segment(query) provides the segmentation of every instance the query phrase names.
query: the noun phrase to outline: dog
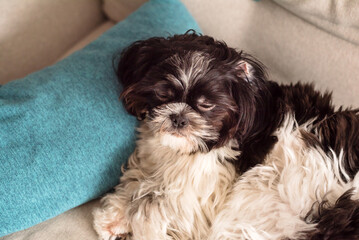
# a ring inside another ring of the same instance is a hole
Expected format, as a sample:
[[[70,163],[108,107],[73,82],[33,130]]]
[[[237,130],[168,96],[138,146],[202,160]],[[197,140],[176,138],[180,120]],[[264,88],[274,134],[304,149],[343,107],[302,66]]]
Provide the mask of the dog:
[[[94,211],[94,228],[101,239],[178,239],[182,240],[217,239],[359,239],[359,203],[356,199],[359,145],[359,118],[355,109],[335,109],[331,102],[331,93],[318,93],[311,84],[280,85],[269,80],[265,68],[261,62],[248,54],[229,47],[223,42],[190,31],[185,34],[168,37],[156,37],[135,42],[122,52],[117,71],[123,90],[121,95],[126,110],[140,120],[136,150],[130,157],[126,168],[114,193],[107,194],[102,200],[102,206]]]

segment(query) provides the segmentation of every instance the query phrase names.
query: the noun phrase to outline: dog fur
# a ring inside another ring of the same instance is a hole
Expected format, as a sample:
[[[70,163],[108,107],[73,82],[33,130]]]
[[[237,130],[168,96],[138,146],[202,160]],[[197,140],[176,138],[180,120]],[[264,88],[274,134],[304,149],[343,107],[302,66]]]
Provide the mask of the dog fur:
[[[202,36],[192,32],[167,38],[157,37],[133,43],[122,54],[118,66],[118,75],[123,87],[122,96],[126,110],[141,120],[136,150],[132,155],[116,189],[102,199],[103,206],[94,212],[94,226],[101,239],[124,238],[140,240],[153,239],[211,239],[359,239],[357,230],[359,226],[357,192],[359,121],[357,110],[341,109],[335,110],[329,93],[321,94],[308,84],[280,85],[268,79],[264,66],[256,59],[208,36]]]

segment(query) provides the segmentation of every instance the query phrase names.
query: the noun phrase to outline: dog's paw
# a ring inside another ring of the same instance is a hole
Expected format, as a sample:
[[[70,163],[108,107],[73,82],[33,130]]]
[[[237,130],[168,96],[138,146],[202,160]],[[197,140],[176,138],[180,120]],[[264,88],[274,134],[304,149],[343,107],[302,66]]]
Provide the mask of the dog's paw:
[[[118,236],[114,239],[117,240],[126,240],[127,238],[127,234],[123,234],[123,235]]]
[[[112,228],[110,229],[106,229],[98,230],[97,232],[99,236],[99,240],[127,240],[128,238],[129,233],[121,230],[121,231],[117,229]]]
[[[124,217],[119,217],[119,214],[113,214],[115,213],[109,211],[105,211],[102,209],[96,209],[94,212],[94,228],[99,236],[99,240],[112,240],[119,239],[123,240],[128,239],[127,236],[130,231],[130,229],[129,225],[127,221]]]
[[[124,240],[128,239],[129,230],[126,223],[125,223],[122,218],[121,220],[109,223],[104,223],[100,224],[97,222],[95,229],[97,232],[99,236],[99,240]]]
[[[128,235],[126,234],[122,234],[124,235],[116,236],[112,236],[107,238],[99,237],[99,239],[97,240],[106,240],[104,239],[109,240],[129,240]]]

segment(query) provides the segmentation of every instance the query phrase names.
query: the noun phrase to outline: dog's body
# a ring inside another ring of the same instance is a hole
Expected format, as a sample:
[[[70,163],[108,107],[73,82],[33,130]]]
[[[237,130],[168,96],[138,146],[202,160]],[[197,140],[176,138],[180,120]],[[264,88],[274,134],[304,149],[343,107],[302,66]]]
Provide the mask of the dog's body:
[[[343,167],[345,159],[344,155],[326,154],[318,144],[308,146],[308,142],[317,141],[316,136],[308,134],[313,126],[309,123],[298,127],[292,116],[288,116],[283,125],[277,132],[278,142],[266,157],[263,163],[252,168],[243,174],[235,184],[232,192],[225,206],[214,222],[209,240],[250,239],[256,240],[275,239],[295,239],[308,240],[331,239],[359,239],[359,206],[357,190],[359,186],[358,177],[353,181]]]
[[[99,233],[107,228],[107,224],[117,220],[122,219],[119,223],[120,229],[114,224],[109,230],[114,235],[132,232],[134,239],[204,239],[210,230],[210,224],[221,209],[235,178],[235,167],[224,159],[234,159],[238,153],[229,147],[223,147],[206,154],[200,153],[195,153],[188,156],[173,150],[168,146],[162,146],[160,137],[154,137],[145,121],[139,129],[139,139],[137,143],[137,148],[129,159],[128,168],[121,179],[121,183],[116,188],[116,193],[107,195],[103,200],[106,205],[104,209],[105,213],[101,210],[95,214],[95,218],[102,219],[95,224]],[[202,166],[204,161],[206,166]]]
[[[140,127],[137,148],[129,160],[128,166],[115,192],[104,197],[103,208],[95,211],[95,229],[103,240],[115,237],[129,237],[137,240],[150,239],[303,239],[321,236],[355,239],[359,238],[359,233],[351,230],[359,227],[359,203],[353,199],[355,194],[350,194],[349,189],[358,185],[353,180],[359,168],[358,154],[359,132],[359,119],[355,110],[333,110],[330,94],[320,94],[310,85],[281,86],[268,80],[262,64],[251,57],[209,37],[191,33],[167,38],[154,38],[134,43],[123,53],[119,66],[119,77],[124,87],[123,96],[126,109],[132,114],[143,120]],[[337,217],[346,217],[333,231],[327,228],[330,224],[327,219],[334,212]],[[342,208],[341,202],[350,202],[351,208]],[[334,206],[336,200],[343,195],[342,199]],[[326,201],[330,205],[320,204]]]

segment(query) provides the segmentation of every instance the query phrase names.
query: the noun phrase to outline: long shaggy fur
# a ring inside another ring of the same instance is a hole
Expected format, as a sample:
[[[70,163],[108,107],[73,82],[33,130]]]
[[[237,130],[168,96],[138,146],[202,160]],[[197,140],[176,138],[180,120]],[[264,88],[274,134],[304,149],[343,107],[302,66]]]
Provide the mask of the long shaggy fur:
[[[138,240],[149,239],[213,240],[238,239],[358,239],[357,173],[359,168],[359,123],[358,110],[342,109],[335,110],[331,102],[331,93],[318,93],[311,84],[280,85],[269,80],[263,64],[252,56],[229,47],[224,43],[207,36],[202,36],[190,31],[182,35],[175,35],[168,38],[157,37],[133,43],[122,53],[118,66],[118,75],[123,87],[122,98],[127,111],[142,120],[138,132],[137,148],[130,158],[127,167],[115,192],[104,196],[102,207],[94,212],[94,226],[101,239],[125,238]]]
[[[222,207],[235,177],[235,167],[225,159],[235,159],[239,153],[233,150],[230,145],[219,148],[205,154],[200,152],[189,154],[184,153],[176,146],[168,146],[161,143],[163,134],[151,131],[152,123],[145,121],[139,129],[139,139],[137,143],[137,148],[130,158],[128,164],[128,168],[121,179],[121,183],[117,186],[115,194],[109,194],[102,199],[103,207],[94,213],[95,221],[95,228],[103,239],[108,239],[112,236],[120,236],[132,232],[133,239],[204,239],[208,233],[213,220]],[[177,144],[174,139],[173,144]]]
[[[210,240],[249,239],[257,240],[266,239],[357,239],[358,215],[358,209],[357,197],[349,193],[358,189],[358,181],[349,182],[344,176],[348,176],[343,166],[343,155],[338,156],[334,154],[328,155],[319,147],[308,146],[305,142],[313,126],[309,124],[298,126],[293,118],[289,117],[284,122],[282,128],[277,132],[278,141],[271,153],[267,156],[263,164],[256,166],[243,174],[236,183],[223,211],[218,215],[213,225]]]
[[[306,236],[302,239],[313,240],[321,239],[326,240],[332,239],[345,240],[355,240],[359,239],[359,202],[358,197],[353,192],[357,191],[357,184],[355,184],[356,188],[351,189],[347,191],[334,203],[330,203],[326,201],[321,202],[317,210],[319,215],[315,218],[316,228],[303,234]]]

